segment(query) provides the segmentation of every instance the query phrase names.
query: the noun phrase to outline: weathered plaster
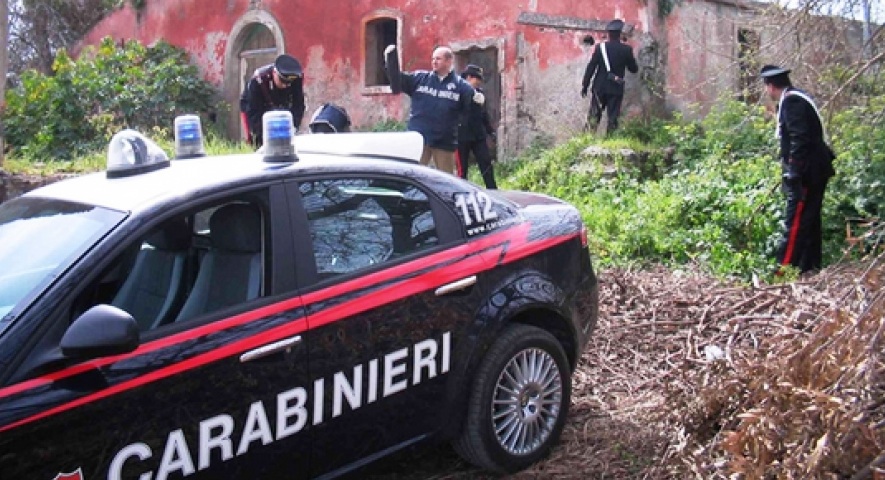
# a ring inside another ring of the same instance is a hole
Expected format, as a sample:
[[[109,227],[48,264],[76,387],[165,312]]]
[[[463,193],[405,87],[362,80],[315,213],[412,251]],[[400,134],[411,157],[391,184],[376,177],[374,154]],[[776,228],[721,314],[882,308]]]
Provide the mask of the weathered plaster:
[[[499,139],[504,153],[512,153],[529,144],[536,135],[559,137],[582,128],[587,104],[579,95],[581,77],[590,53],[582,39],[590,33],[600,40],[605,23],[620,14],[636,34],[643,33],[647,22],[643,2],[632,0],[598,0],[590,7],[585,0],[562,0],[518,2],[496,1],[469,3],[434,0],[355,0],[347,2],[299,2],[297,9],[287,0],[202,0],[198,3],[172,0],[149,0],[139,16],[127,6],[100,23],[87,38],[85,43],[96,43],[105,35],[151,43],[161,38],[187,49],[206,78],[220,87],[232,110],[227,118],[228,123],[236,125],[239,74],[238,49],[242,44],[241,33],[253,22],[264,24],[275,34],[278,48],[299,58],[304,66],[309,112],[324,101],[335,101],[349,110],[357,127],[389,119],[403,120],[407,116],[410,98],[364,87],[363,23],[367,17],[381,13],[401,20],[399,35],[401,64],[405,70],[428,69],[433,46],[452,43],[457,49],[497,47],[501,90]],[[528,13],[554,21],[549,24],[524,24],[517,20]],[[630,95],[625,103],[628,112],[640,109]],[[630,88],[638,88],[637,80],[632,78]]]

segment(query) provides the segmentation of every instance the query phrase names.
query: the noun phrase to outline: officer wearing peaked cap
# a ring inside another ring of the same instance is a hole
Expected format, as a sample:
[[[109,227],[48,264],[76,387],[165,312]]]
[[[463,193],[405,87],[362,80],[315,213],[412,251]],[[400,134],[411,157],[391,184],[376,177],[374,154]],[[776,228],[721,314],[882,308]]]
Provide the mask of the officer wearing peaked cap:
[[[474,102],[468,106],[460,124],[458,132],[458,145],[456,155],[458,176],[466,179],[468,175],[469,157],[472,152],[475,158],[484,182],[488,189],[497,189],[491,155],[487,142],[489,138],[495,139],[495,131],[491,124],[490,118],[485,104],[479,104]],[[481,87],[484,77],[482,68],[470,63],[460,75],[478,92],[485,94]]]
[[[588,128],[594,131],[601,118],[603,110],[607,113],[608,122],[607,127],[607,134],[617,128],[624,94],[625,76],[626,71],[633,73],[638,72],[638,66],[631,47],[621,42],[622,31],[624,27],[624,22],[618,19],[611,21],[607,26],[609,41],[598,43],[587,66],[583,77],[581,95],[586,98],[588,88],[592,88],[591,104],[588,116]]]
[[[240,101],[241,114],[247,138],[256,148],[263,144],[262,133],[262,118],[265,112],[275,110],[286,110],[291,112],[296,130],[300,126],[305,109],[305,103],[303,89],[303,71],[300,62],[295,58],[285,53],[277,57],[274,63],[261,67],[256,70],[244,89]]]
[[[772,100],[778,102],[777,123],[775,135],[779,139],[782,170],[782,189],[786,197],[783,235],[777,251],[777,260],[780,266],[793,265],[803,273],[816,271],[822,267],[822,228],[821,211],[824,194],[829,178],[835,173],[832,163],[835,156],[827,143],[823,120],[813,100],[809,95],[793,86],[789,77],[790,70],[776,65],[764,65],[760,73],[766,92]],[[778,273],[782,273],[779,266]]]

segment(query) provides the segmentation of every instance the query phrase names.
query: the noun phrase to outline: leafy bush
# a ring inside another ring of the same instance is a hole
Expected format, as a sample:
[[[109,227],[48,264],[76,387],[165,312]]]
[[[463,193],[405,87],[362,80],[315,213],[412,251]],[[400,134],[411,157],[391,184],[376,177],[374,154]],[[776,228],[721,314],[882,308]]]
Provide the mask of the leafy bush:
[[[726,161],[763,155],[775,156],[774,122],[765,117],[764,107],[749,105],[735,100],[723,99],[700,122],[686,121],[682,115],[676,114],[674,121],[665,127],[676,150],[676,157],[680,162],[690,164],[710,156]]]
[[[20,87],[6,91],[7,108],[5,118],[7,141],[15,150],[14,155],[33,160],[66,160],[103,148],[112,134],[124,128],[149,129],[153,127],[171,125],[175,116],[184,113],[208,112],[212,110],[216,93],[214,87],[202,79],[196,67],[190,64],[184,51],[164,42],[146,47],[133,40],[119,46],[108,37],[96,48],[87,48],[76,61],[62,51],[53,64],[54,75],[46,76],[33,71],[23,73]]]
[[[402,132],[407,130],[406,122],[402,121],[394,120],[385,120],[371,125],[365,130],[369,132]]]
[[[591,248],[602,265],[635,263],[699,264],[719,275],[748,277],[752,272],[768,277],[774,270],[774,252],[780,238],[784,201],[779,188],[780,176],[773,122],[761,108],[724,100],[701,122],[690,122],[678,116],[672,122],[630,125],[606,143],[628,141],[630,136],[660,147],[669,142],[675,153],[675,163],[667,167],[663,176],[652,176],[628,162],[615,161],[613,166],[603,157],[582,156],[582,151],[597,140],[589,136],[577,137],[560,146],[517,161],[498,170],[501,187],[545,192],[575,204],[581,211],[590,233]],[[880,184],[885,176],[885,129],[881,123],[885,96],[865,107],[849,110],[835,117],[834,144],[839,154],[836,167],[839,172],[828,189],[823,211],[825,264],[840,260],[846,247],[844,236],[846,218],[878,216],[885,210],[885,191]]]

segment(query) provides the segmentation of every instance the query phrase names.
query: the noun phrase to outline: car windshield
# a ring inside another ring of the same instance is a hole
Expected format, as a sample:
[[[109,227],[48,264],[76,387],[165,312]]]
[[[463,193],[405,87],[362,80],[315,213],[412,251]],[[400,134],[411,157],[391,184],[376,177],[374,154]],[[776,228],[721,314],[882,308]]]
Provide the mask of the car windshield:
[[[71,264],[123,219],[124,213],[93,206],[42,198],[20,197],[0,205],[0,332],[6,329],[16,315],[38,294]]]

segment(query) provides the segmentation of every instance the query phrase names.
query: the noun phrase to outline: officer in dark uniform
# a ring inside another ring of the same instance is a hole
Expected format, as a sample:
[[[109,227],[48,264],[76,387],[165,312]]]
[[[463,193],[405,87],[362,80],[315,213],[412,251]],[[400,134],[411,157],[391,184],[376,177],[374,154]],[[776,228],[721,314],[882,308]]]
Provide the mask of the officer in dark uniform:
[[[780,158],[782,165],[782,187],[786,196],[785,225],[783,236],[777,251],[777,261],[780,266],[793,265],[803,273],[820,270],[822,263],[822,229],[821,212],[823,196],[829,179],[835,174],[832,162],[836,156],[826,142],[822,117],[810,96],[792,86],[789,76],[790,70],[773,65],[767,65],[761,68],[760,76],[764,83],[765,89],[770,98],[778,103],[776,134],[780,143]]]
[[[621,33],[625,23],[620,20],[614,20],[607,25],[609,40],[598,44],[587,66],[583,77],[581,94],[585,99],[592,80],[592,92],[591,105],[588,117],[588,128],[594,131],[601,118],[603,109],[608,113],[607,134],[617,128],[624,94],[625,70],[635,73],[639,70],[631,46],[621,43]]]
[[[274,63],[257,69],[243,91],[240,101],[241,114],[248,139],[256,148],[262,146],[262,117],[266,112],[274,110],[286,110],[291,112],[295,128],[299,128],[305,109],[305,103],[303,89],[303,74],[302,67],[298,60],[289,55],[283,54],[277,57]]]
[[[487,138],[495,139],[495,132],[484,104],[471,103],[467,109],[459,127],[458,136],[457,160],[458,175],[466,180],[468,171],[469,157],[472,151],[479,168],[486,187],[490,189],[497,189],[494,174],[491,156],[487,142]],[[483,71],[481,67],[470,64],[460,75],[478,92],[485,93],[480,87],[483,81]]]

